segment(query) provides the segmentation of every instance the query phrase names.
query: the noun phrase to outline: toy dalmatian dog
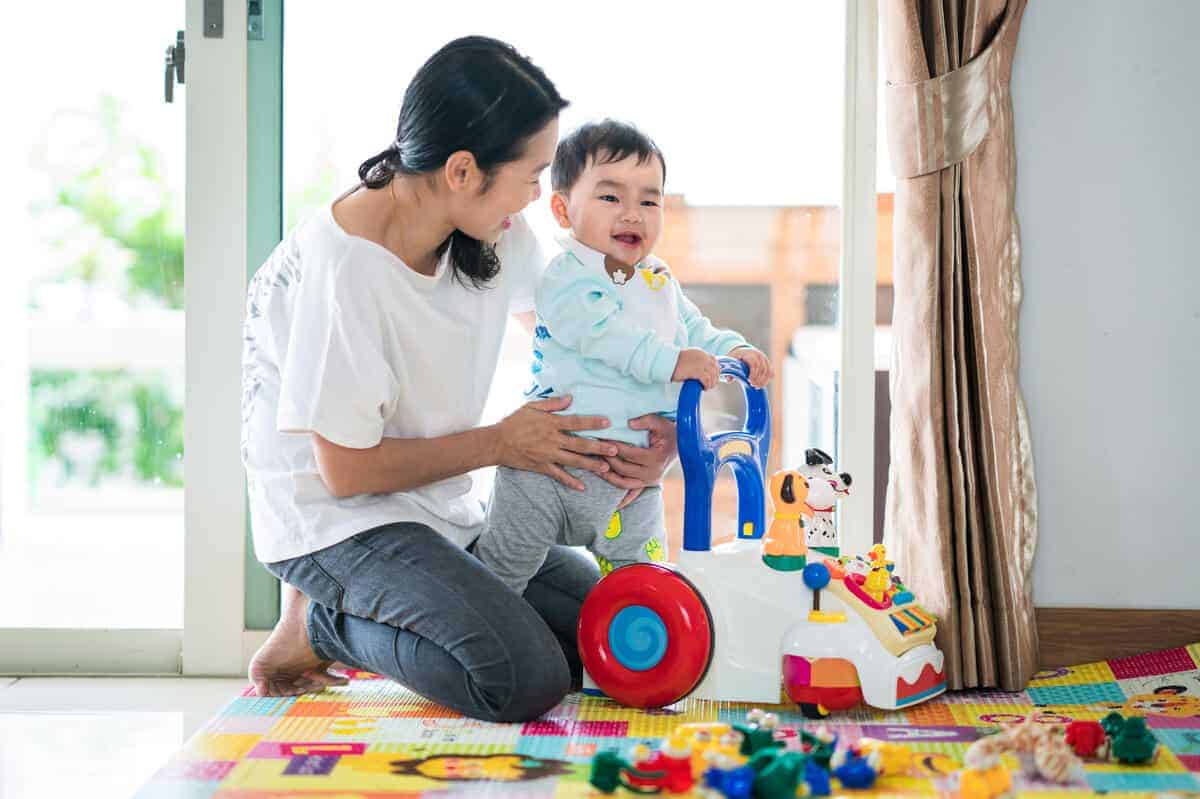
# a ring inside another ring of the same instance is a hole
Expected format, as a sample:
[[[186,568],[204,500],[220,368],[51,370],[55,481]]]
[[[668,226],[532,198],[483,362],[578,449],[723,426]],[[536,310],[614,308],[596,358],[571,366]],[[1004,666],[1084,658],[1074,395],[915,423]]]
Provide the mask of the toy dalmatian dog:
[[[812,448],[805,450],[805,465],[795,470],[805,477],[809,487],[807,502],[814,512],[812,516],[805,518],[807,549],[825,556],[836,557],[840,556],[840,547],[833,516],[835,503],[848,496],[852,480],[851,475],[845,472],[835,473],[832,467],[833,459],[821,449]]]

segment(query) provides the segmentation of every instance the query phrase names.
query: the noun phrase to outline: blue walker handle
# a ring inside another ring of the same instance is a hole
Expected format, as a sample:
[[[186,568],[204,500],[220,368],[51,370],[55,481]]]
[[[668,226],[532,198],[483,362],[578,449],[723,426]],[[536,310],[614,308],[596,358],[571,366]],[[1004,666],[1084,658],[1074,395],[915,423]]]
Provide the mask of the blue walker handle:
[[[770,442],[770,413],[766,389],[752,387],[749,381],[749,368],[744,362],[728,357],[719,357],[720,375],[741,382],[746,402],[746,422],[741,430],[720,432],[708,437],[704,435],[700,417],[700,401],[703,389],[699,381],[687,380],[681,388],[677,413],[677,444],[685,481],[684,550],[705,551],[711,548],[711,523],[712,497],[717,475],[721,467],[729,464],[734,474],[738,491],[738,538],[757,539],[765,533],[765,472]]]

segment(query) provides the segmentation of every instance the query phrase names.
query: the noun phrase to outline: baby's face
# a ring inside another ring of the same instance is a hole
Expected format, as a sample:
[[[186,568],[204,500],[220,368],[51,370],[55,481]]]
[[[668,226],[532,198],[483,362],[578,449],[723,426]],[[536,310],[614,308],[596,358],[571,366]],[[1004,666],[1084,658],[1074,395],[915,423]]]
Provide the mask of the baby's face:
[[[617,162],[601,163],[591,161],[567,196],[559,194],[555,211],[560,225],[571,228],[576,239],[585,245],[629,266],[635,265],[653,250],[661,234],[663,223],[663,171],[659,159],[653,156],[641,164],[634,155]]]

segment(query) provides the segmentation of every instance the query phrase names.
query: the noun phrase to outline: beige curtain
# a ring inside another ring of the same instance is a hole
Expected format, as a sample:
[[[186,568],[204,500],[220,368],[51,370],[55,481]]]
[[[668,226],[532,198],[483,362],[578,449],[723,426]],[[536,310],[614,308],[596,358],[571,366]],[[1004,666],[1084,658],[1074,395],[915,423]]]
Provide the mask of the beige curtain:
[[[1020,691],[1037,667],[1037,637],[1031,591],[1031,567],[1037,532],[1036,495],[1028,425],[1018,382],[1017,320],[1021,294],[1018,227],[1014,212],[1015,160],[1009,78],[1024,0],[881,0],[888,141],[897,178],[894,224],[895,349],[892,376],[891,454],[885,536],[899,573],[939,620],[939,646],[945,651],[951,688],[987,686]]]

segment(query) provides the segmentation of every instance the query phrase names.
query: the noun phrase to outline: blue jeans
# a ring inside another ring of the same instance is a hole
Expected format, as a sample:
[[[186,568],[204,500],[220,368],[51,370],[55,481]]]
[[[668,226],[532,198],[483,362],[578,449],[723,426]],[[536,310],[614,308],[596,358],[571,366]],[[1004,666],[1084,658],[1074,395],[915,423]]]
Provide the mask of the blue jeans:
[[[522,596],[514,593],[472,555],[423,524],[395,523],[366,531],[328,548],[298,558],[263,565],[309,598],[308,625],[310,644],[318,656],[389,677],[430,700],[474,718],[502,722],[525,721],[537,717],[556,705],[583,677],[576,645],[576,627],[582,601],[600,576],[593,560],[567,547],[554,547]]]

